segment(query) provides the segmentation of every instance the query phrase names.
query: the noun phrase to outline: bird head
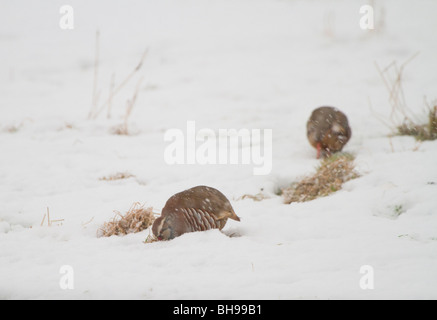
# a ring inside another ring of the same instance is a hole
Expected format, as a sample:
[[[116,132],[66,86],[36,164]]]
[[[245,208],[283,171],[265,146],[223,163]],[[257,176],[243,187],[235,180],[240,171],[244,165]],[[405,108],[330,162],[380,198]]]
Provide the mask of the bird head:
[[[170,240],[176,237],[176,236],[172,227],[167,218],[168,217],[163,217],[161,216],[154,221],[152,228],[153,233],[158,240]]]
[[[323,140],[323,144],[329,148],[333,152],[341,151],[346,143],[347,143],[351,135],[351,130],[347,123],[342,123],[334,122],[331,129],[327,132],[329,133],[325,135]]]

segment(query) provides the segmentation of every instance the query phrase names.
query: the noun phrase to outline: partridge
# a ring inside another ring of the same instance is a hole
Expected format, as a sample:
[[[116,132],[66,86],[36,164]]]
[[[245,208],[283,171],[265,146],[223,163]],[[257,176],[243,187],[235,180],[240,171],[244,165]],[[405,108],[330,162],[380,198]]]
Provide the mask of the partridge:
[[[162,211],[161,216],[154,221],[152,228],[153,234],[160,240],[169,240],[188,232],[203,231],[211,229],[217,229],[221,230],[225,225],[228,218],[240,221],[240,219],[235,213],[228,199],[219,191],[211,187],[203,186],[197,186],[174,195],[168,199]]]
[[[310,143],[313,147],[317,149],[317,160],[322,156],[328,156],[332,153],[341,151],[345,145],[349,140],[351,136],[351,129],[348,123],[348,120],[345,114],[339,110],[332,107],[325,106],[317,108],[313,111],[310,118],[307,123],[307,136]]]

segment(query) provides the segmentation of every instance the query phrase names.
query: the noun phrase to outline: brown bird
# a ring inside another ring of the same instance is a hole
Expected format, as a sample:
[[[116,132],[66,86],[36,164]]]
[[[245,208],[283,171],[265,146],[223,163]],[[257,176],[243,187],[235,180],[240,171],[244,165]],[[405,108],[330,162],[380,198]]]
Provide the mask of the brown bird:
[[[154,221],[152,228],[153,234],[160,240],[169,240],[188,232],[203,231],[211,229],[217,229],[221,230],[225,225],[228,218],[240,221],[240,219],[235,213],[228,199],[219,190],[206,186],[197,186],[173,195],[166,203],[162,211],[161,216]]]
[[[351,129],[348,123],[348,120],[345,114],[339,110],[333,107],[324,106],[318,108],[313,111],[310,118],[307,123],[307,136],[310,143],[313,147],[317,149],[317,160],[322,156],[328,156],[334,153],[342,150],[345,145],[349,140],[351,136]]]

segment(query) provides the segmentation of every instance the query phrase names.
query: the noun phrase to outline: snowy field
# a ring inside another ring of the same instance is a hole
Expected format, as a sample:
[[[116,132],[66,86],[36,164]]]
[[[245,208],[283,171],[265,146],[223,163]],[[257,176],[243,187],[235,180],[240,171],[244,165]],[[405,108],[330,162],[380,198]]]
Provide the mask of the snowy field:
[[[424,98],[437,99],[437,0],[374,1],[375,31],[360,29],[360,7],[368,1],[332,0],[208,0],[56,1],[1,1],[0,13],[0,299],[437,299],[437,140],[419,143],[412,137],[389,137],[391,131],[375,116],[390,117],[388,92],[374,64],[384,67],[395,61],[400,64],[420,52],[405,68],[403,83],[407,105],[426,121]],[[216,230],[186,234],[171,241],[144,244],[149,230],[123,237],[97,238],[97,229],[114,216],[114,210],[125,213],[134,202],[144,203],[159,212],[171,195],[197,185],[206,185],[217,188],[229,198],[241,222],[229,220],[223,232]],[[343,189],[330,196],[305,203],[286,205],[276,191],[313,172],[319,163],[306,137],[306,122],[312,110],[321,105],[333,105],[347,113],[353,134],[344,151],[354,154],[361,177],[346,183]],[[185,130],[189,120],[195,121],[197,129],[273,129],[272,169],[269,175],[253,175],[253,165],[168,165],[164,160],[164,134],[169,128]],[[113,99],[110,120],[105,109],[96,119],[89,119],[93,96],[96,29],[100,31],[97,91],[100,105],[108,98],[113,74],[116,87],[135,69],[145,49],[149,50],[142,67]],[[127,99],[131,99],[141,78],[138,96],[128,121],[129,135],[115,135],[112,130],[124,122]],[[66,3],[74,9],[74,30],[60,29],[60,7]],[[74,289],[62,288],[62,266],[70,266],[74,273]],[[374,289],[363,289],[359,283],[367,273],[359,273],[362,266],[372,267]],[[133,177],[112,182],[100,179],[121,172],[129,172]],[[269,198],[262,201],[239,199],[246,194],[256,194],[262,191]],[[42,222],[48,207],[53,224]]]

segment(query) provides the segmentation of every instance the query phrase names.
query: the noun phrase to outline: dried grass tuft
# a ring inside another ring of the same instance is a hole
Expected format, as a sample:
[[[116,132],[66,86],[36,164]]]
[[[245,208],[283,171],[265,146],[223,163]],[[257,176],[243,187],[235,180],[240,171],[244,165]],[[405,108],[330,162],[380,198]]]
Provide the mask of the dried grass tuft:
[[[5,128],[5,131],[9,133],[17,133],[20,129],[20,127],[19,126],[11,125],[13,126],[9,126]]]
[[[437,140],[437,105],[432,108],[429,108],[428,117],[428,123],[419,125],[411,121],[407,120],[402,124],[397,127],[397,134],[402,135],[406,135],[415,137],[418,141],[433,140]]]
[[[237,201],[247,199],[251,199],[254,201],[261,201],[265,199],[267,199],[271,198],[263,193],[264,190],[262,188],[261,191],[258,193],[254,195],[249,194],[245,194],[240,197],[236,199]]]
[[[127,179],[135,176],[127,172],[118,172],[118,173],[103,177],[102,177],[98,180],[105,181],[111,181]]]
[[[313,200],[317,198],[326,196],[341,189],[343,184],[347,181],[358,177],[360,175],[355,171],[354,158],[352,155],[344,153],[338,153],[322,160],[319,168],[318,166],[316,173],[312,176],[305,178],[299,182],[293,184],[287,188],[282,190],[282,195],[284,198],[284,203],[289,204],[293,202],[303,202]]]
[[[132,205],[128,212],[124,215],[117,211],[115,211],[116,215],[110,222],[106,222],[98,231],[98,237],[109,237],[115,235],[127,235],[127,234],[140,232],[150,227],[154,223],[155,218],[152,207],[144,208],[144,206],[137,202]]]
[[[418,141],[431,140],[437,140],[437,101],[433,101],[431,105],[424,99],[428,110],[427,121],[421,121],[421,117],[411,111],[408,107],[405,97],[403,86],[404,73],[405,67],[420,53],[416,53],[399,67],[396,61],[393,62],[383,69],[381,69],[375,61],[375,65],[389,93],[389,102],[391,106],[391,114],[388,122],[379,115],[377,115],[383,123],[387,125],[391,128],[395,135],[406,135],[415,137]]]
[[[151,243],[160,241],[152,234],[149,234],[145,240],[144,243]]]

